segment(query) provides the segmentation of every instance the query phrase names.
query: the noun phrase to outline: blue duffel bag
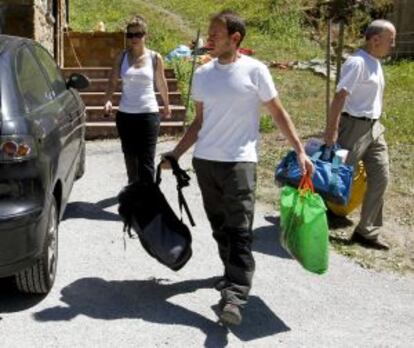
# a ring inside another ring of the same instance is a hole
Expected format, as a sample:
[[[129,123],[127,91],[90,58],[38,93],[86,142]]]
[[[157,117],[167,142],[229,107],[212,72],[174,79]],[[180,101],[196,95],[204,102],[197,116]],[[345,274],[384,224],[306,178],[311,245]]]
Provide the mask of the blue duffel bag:
[[[316,152],[311,158],[315,168],[312,180],[316,192],[320,194],[325,199],[342,205],[346,205],[349,199],[353,180],[353,167],[342,163],[340,158],[335,155],[334,148],[326,150],[323,146],[321,150]],[[290,151],[277,166],[275,172],[275,180],[283,184],[287,184],[296,187],[299,185],[302,175],[299,168],[295,151]],[[328,157],[326,161],[320,158]]]

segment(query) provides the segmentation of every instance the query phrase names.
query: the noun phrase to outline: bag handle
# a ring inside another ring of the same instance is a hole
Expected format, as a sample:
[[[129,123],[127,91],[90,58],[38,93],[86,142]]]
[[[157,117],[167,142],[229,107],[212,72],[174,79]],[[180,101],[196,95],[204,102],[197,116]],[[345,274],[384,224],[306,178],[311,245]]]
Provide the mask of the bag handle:
[[[332,175],[331,179],[329,183],[329,187],[332,192],[337,192],[339,189],[338,184],[339,168],[342,163],[340,157],[335,154],[335,150],[340,149],[340,145],[335,144],[331,146],[323,145],[319,148],[321,149],[315,153],[314,153],[311,158],[313,162],[319,159],[326,162],[327,161],[331,163],[331,169]]]
[[[313,193],[315,192],[313,183],[311,178],[309,174],[304,174],[301,179],[298,187],[298,191],[305,193],[306,191],[310,191]]]
[[[189,186],[190,176],[179,166],[178,162],[174,157],[170,156],[163,157],[170,162],[172,169],[174,175],[177,181],[177,186],[179,207],[182,220],[182,207],[185,210],[191,225],[191,226],[195,227],[195,223],[186,201],[182,192],[183,187]],[[158,186],[161,182],[161,162],[157,165],[156,183]]]
[[[336,143],[328,147],[326,144],[321,145],[318,151],[313,154],[311,158],[314,160],[319,159],[324,160],[322,161],[327,161],[331,162],[336,155],[335,152],[342,148]]]

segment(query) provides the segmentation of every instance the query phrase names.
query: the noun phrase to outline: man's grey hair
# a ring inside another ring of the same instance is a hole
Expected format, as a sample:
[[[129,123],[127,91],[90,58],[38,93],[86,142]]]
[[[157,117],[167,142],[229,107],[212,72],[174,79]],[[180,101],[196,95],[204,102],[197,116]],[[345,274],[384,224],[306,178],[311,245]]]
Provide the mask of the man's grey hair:
[[[380,34],[385,30],[390,29],[395,29],[394,25],[389,21],[387,20],[382,19],[378,19],[370,23],[366,29],[365,34],[365,38],[366,40],[370,40],[373,36]]]

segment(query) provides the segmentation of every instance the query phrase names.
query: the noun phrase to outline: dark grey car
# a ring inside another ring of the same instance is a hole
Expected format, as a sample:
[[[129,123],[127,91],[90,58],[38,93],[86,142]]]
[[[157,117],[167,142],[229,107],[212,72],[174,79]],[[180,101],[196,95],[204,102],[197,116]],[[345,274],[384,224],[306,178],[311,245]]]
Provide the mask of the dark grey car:
[[[75,88],[87,87],[88,80],[81,75],[72,75],[66,82],[51,55],[40,45],[29,39],[0,35],[0,277],[15,275],[17,286],[24,293],[48,293],[55,280],[58,250],[57,246],[59,221],[63,214],[74,180],[81,177],[84,171],[85,151],[85,107]]]

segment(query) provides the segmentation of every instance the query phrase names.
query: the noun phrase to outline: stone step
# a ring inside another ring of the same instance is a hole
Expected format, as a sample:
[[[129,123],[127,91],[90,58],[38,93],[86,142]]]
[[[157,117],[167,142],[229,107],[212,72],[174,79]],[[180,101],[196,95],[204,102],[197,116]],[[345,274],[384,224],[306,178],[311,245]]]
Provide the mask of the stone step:
[[[86,106],[103,106],[106,101],[105,94],[107,93],[103,92],[82,92],[81,90],[80,95]],[[175,105],[182,105],[183,103],[181,97],[181,93],[176,91],[177,92],[169,92],[169,98],[170,104]],[[120,91],[113,94],[112,101],[114,105],[119,105],[121,95]],[[158,103],[161,105],[163,104],[162,101],[161,96],[159,92],[157,92],[156,95]]]
[[[77,67],[66,67],[62,69],[64,77],[67,78],[73,73],[81,73],[85,75],[89,78],[108,78],[109,74],[112,68],[110,67],[81,67],[83,68]],[[166,78],[175,78],[175,74],[174,69],[170,68],[166,68],[164,71]]]
[[[101,92],[106,91],[108,83],[108,79],[106,78],[93,78],[91,79],[90,80],[90,85],[86,88],[81,91],[83,92]],[[178,86],[177,79],[173,78],[167,78],[167,80],[168,88],[169,92],[174,92],[178,90]],[[119,78],[118,82],[118,86],[117,91],[121,91],[121,81]]]
[[[87,118],[87,122],[91,123],[94,122],[115,122],[115,117],[117,110],[118,112],[118,107],[116,106],[113,107],[113,111],[111,115],[105,115],[103,111],[103,106],[87,106],[86,108]],[[172,121],[182,122],[185,120],[186,114],[186,110],[184,106],[176,105],[172,105],[170,106],[172,113],[171,119],[164,119],[162,111],[164,110],[162,106],[159,108],[161,120],[169,121],[174,122]]]
[[[118,136],[115,122],[91,122],[93,123],[86,122],[86,134],[85,136],[87,140],[98,139],[117,138]],[[161,123],[160,134],[178,134],[184,131],[184,122],[165,121]]]

